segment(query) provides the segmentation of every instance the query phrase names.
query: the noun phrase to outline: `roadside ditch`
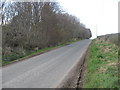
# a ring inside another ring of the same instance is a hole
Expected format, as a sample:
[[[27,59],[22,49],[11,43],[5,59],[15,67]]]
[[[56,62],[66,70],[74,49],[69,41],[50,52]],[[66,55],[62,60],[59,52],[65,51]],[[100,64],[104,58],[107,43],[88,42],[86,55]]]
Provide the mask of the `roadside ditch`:
[[[65,77],[61,83],[60,81],[60,84],[55,88],[62,88],[60,89],[67,88],[73,88],[77,90],[80,88],[82,88],[85,77],[86,70],[87,66],[87,63],[89,52],[88,53],[90,46],[91,48],[91,44],[90,44],[87,49],[81,57],[80,59],[76,64],[69,72]]]

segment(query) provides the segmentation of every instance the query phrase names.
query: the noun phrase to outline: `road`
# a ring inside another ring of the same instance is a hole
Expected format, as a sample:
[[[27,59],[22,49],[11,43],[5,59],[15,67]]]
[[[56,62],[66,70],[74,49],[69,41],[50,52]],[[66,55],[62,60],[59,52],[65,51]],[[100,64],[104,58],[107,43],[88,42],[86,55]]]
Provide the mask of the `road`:
[[[79,61],[82,56],[82,54],[86,51],[88,47],[91,42],[91,40],[87,39],[85,40],[84,40],[68,45],[65,46],[48,52],[31,58],[26,60],[21,61],[17,63],[6,66],[2,68],[2,87],[5,88],[54,88],[62,81],[65,76],[75,64],[78,60]]]

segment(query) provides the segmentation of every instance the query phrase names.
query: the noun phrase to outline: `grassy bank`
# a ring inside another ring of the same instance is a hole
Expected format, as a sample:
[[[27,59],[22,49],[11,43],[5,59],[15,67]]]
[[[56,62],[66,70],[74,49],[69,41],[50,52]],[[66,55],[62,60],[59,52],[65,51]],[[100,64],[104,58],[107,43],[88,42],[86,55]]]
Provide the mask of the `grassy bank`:
[[[120,35],[120,33],[115,33],[117,34],[110,34],[99,36],[97,37],[101,40],[108,41],[109,42],[117,45],[120,44],[118,41],[118,35]]]
[[[45,48],[35,51],[31,51],[27,53],[24,55],[16,54],[7,56],[3,56],[2,59],[2,66],[4,66],[8,64],[12,64],[11,63],[15,62],[29,58],[35,56],[46,52],[54,49],[57,48],[70,44],[81,40],[71,40],[71,41],[59,44],[59,45],[49,47]]]
[[[89,56],[87,69],[86,74],[86,76],[83,87],[86,88],[116,88],[120,87],[118,84],[118,47],[115,45],[108,42],[103,41],[99,40],[93,40],[93,42],[90,50],[89,51]]]

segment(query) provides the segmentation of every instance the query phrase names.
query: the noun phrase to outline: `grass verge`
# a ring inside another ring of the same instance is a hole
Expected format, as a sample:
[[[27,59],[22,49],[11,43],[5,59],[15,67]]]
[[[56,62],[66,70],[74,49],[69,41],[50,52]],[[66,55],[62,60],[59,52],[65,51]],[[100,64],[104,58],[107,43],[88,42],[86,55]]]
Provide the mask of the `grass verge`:
[[[83,86],[83,88],[120,88],[118,81],[118,47],[115,45],[108,42],[106,42],[98,40],[93,40],[92,46],[91,47],[89,51],[89,56],[87,70],[86,76]]]
[[[45,48],[35,51],[30,52],[24,55],[16,54],[8,56],[3,56],[2,59],[2,66],[3,66],[16,62],[26,59],[27,59],[34,56],[39,55],[43,53],[47,52],[54,49],[55,49],[66,45],[76,42],[81,40],[71,40],[71,41],[64,43],[62,43],[58,45]]]

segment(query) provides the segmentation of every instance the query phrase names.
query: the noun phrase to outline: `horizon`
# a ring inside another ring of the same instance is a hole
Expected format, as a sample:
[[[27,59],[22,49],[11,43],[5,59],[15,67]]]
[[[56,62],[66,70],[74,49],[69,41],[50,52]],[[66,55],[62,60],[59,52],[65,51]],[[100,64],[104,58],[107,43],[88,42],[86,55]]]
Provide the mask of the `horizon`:
[[[91,30],[92,34],[92,38],[96,38],[96,36],[105,35],[107,34],[118,33],[118,21],[117,23],[118,19],[118,3],[120,0],[108,0],[110,1],[106,0],[83,0],[85,1],[81,0],[75,0],[74,2],[66,0],[65,1],[63,0],[59,0],[60,3],[64,10],[70,14],[74,15],[79,18],[81,23],[85,24],[85,26]],[[79,8],[79,13],[78,11]]]

